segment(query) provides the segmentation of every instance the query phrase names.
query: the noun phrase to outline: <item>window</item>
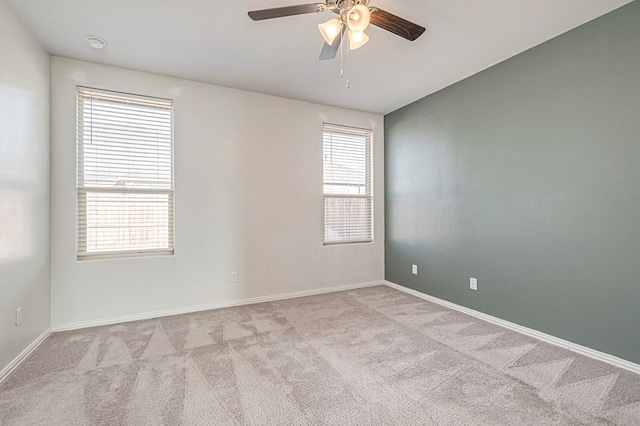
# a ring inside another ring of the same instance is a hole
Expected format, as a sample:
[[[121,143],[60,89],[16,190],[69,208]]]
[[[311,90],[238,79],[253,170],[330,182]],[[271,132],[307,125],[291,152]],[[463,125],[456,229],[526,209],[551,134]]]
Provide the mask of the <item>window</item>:
[[[328,124],[324,124],[323,129],[324,236],[324,245],[342,243],[372,242],[372,208],[373,204],[372,189],[372,130],[359,129]]]
[[[145,254],[173,254],[173,102],[169,100],[145,97],[82,87],[77,87],[77,258],[114,257]]]

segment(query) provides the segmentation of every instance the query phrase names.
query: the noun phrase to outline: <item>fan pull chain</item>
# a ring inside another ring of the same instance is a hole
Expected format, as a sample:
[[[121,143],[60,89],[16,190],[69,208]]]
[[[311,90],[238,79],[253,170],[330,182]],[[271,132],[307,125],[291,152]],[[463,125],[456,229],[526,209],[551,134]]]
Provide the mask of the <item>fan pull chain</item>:
[[[350,48],[347,48],[346,53],[346,65],[347,71],[349,70],[350,60],[349,62],[350,56],[350,52],[349,54]],[[349,89],[350,87],[350,80],[351,79],[347,78],[346,83],[346,88]],[[349,39],[347,36],[347,39],[345,43],[343,44],[349,43]]]
[[[344,30],[341,29],[341,34],[339,35],[340,39],[340,68],[341,66],[340,73],[340,78],[343,78],[344,76],[343,54],[344,46],[344,42],[343,38]]]
[[[345,65],[344,54],[345,46],[349,41],[348,36],[345,40],[344,35],[345,31],[343,31],[340,36],[341,37],[340,42],[340,61],[341,63],[340,78],[344,78],[346,73],[348,73],[349,63],[349,49],[347,46],[346,57],[346,67]],[[346,82],[346,88],[349,89],[350,87],[350,81],[347,77]]]

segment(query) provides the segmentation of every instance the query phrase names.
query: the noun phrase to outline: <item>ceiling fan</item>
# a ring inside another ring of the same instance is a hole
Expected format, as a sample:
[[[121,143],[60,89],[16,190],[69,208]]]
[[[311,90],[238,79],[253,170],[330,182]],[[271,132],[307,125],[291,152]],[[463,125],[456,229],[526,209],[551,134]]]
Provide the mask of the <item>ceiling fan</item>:
[[[348,32],[349,49],[354,50],[363,46],[369,39],[364,31],[370,23],[411,41],[415,40],[423,34],[425,28],[376,7],[369,7],[369,0],[325,0],[325,2],[313,3],[250,11],[248,15],[252,20],[257,21],[281,17],[322,12],[328,9],[339,16],[317,26],[325,42],[319,58],[323,60],[334,59],[345,32]]]

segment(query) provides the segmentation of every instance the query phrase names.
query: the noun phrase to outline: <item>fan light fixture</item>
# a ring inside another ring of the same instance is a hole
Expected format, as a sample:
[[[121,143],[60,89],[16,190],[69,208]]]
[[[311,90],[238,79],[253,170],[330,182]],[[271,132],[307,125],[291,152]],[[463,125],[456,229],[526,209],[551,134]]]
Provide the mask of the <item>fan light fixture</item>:
[[[339,19],[335,18],[318,25],[319,30],[323,38],[327,44],[331,45],[339,34],[341,30],[341,23]]]
[[[342,14],[342,20],[335,18],[318,25],[319,30],[324,40],[328,45],[332,45],[342,30],[343,26],[343,21],[346,21],[346,26],[348,27],[349,49],[352,50],[358,49],[366,44],[369,38],[364,32],[370,22],[370,12],[367,6],[363,4],[358,4]]]

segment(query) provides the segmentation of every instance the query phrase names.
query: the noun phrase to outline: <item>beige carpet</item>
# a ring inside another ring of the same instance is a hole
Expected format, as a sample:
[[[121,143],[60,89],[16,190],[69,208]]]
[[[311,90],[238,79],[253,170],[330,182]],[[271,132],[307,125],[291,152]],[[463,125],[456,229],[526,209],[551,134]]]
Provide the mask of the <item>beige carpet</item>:
[[[53,334],[0,388],[0,425],[215,425],[236,424],[259,425],[453,425],[640,424],[640,376],[501,328],[384,286],[350,291]]]

